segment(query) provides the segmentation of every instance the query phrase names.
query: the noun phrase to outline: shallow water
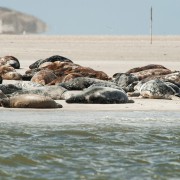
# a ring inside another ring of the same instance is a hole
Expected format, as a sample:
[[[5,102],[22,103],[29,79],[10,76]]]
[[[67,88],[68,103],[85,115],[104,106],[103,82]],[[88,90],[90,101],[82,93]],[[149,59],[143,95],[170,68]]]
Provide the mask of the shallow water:
[[[156,179],[160,180],[171,179],[179,179],[180,175],[180,112],[125,112],[93,111],[89,112],[85,111],[78,112],[68,111],[50,110],[30,111],[26,110],[20,111],[10,111],[1,111],[0,118],[0,179],[4,180],[9,179],[31,179],[35,180],[46,179],[78,179],[95,179],[99,180],[120,179],[131,179],[135,180],[144,179]]]

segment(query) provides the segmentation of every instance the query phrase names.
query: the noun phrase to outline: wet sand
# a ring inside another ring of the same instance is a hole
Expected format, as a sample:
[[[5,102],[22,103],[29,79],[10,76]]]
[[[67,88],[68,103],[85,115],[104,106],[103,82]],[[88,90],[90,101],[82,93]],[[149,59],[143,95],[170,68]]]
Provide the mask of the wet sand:
[[[101,70],[105,72],[110,76],[118,72],[125,72],[131,68],[154,63],[163,65],[172,70],[180,70],[180,36],[157,36],[153,38],[153,42],[151,45],[149,36],[56,36],[34,35],[0,35],[0,56],[12,55],[18,58],[21,64],[21,68],[18,72],[24,73],[30,64],[39,59],[43,59],[53,55],[61,55],[73,60],[74,63],[93,68],[96,70]],[[180,100],[177,98],[173,100],[164,100],[150,99],[132,98],[136,103],[124,104],[112,104],[108,105],[90,104],[67,104],[63,101],[59,101],[63,106],[63,111],[69,110],[74,111],[87,110],[102,111],[100,110],[125,111],[179,111],[180,104]],[[15,83],[12,81],[4,81],[4,83]]]

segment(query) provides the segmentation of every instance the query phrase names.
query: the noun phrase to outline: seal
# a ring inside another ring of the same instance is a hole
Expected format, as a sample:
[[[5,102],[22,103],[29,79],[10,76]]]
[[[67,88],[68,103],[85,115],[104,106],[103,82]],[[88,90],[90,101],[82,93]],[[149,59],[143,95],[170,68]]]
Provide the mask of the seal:
[[[152,69],[167,69],[167,68],[161,65],[155,64],[150,64],[145,66],[133,68],[127,71],[126,73],[135,73],[141,71]]]
[[[34,62],[34,63],[29,66],[30,69],[38,68],[40,65],[46,62],[53,62],[57,61],[64,62],[71,62],[71,63],[73,62],[69,59],[65,57],[57,55],[54,55],[50,57],[43,60],[43,59],[38,60]]]
[[[113,79],[114,77],[113,82],[114,82],[119,86],[123,88],[126,92],[128,92],[130,88],[128,88],[129,85],[133,83],[138,81],[139,80],[135,75],[126,73],[117,73],[113,75]]]
[[[3,79],[10,80],[21,80],[22,79],[22,75],[20,73],[16,72],[16,71],[13,67],[8,64],[4,65],[1,65],[0,68],[0,74]]]
[[[7,65],[1,65],[0,68],[0,74],[2,75],[8,72],[15,72],[15,70],[12,66],[5,64]]]
[[[16,72],[8,72],[2,75],[2,77],[3,79],[8,80],[22,80],[22,75],[20,73]]]
[[[15,92],[11,94],[9,94],[9,97],[17,96],[23,94],[35,94],[49,97],[55,100],[63,100],[68,98],[69,96],[70,98],[71,93],[64,88],[60,86],[43,86],[41,87],[34,87],[26,88],[26,87],[23,89]]]
[[[76,78],[75,78],[66,82],[58,84],[59,85],[67,89],[68,90],[82,90],[89,87],[90,86],[97,83],[101,83],[102,86],[106,86],[106,85],[108,86],[110,84],[116,86],[116,84],[114,82],[106,81],[94,78],[84,77],[78,77]]]
[[[49,85],[56,85],[60,83],[67,82],[74,79],[78,77],[82,77],[83,76],[79,73],[69,73],[71,74],[63,75],[62,76],[57,78],[48,84]]]
[[[62,71],[64,72],[65,70],[74,68],[78,66],[79,66],[79,65],[69,62],[64,62],[56,61],[54,62],[46,62],[40,65],[39,68],[42,69],[47,69],[55,71],[56,70]]]
[[[179,96],[180,94],[180,89],[176,84],[169,82],[164,82],[165,84],[169,86],[174,90],[176,94],[175,95]]]
[[[62,105],[57,103],[52,99],[48,97],[37,95],[20,95],[18,96],[7,98],[2,99],[0,102],[3,107],[14,108],[62,108]]]
[[[155,76],[164,75],[170,74],[173,72],[171,70],[167,69],[147,69],[149,70],[145,70],[134,73],[131,73],[134,75],[140,80],[144,79],[151,76]]]
[[[7,97],[0,89],[0,99],[7,98]]]
[[[174,72],[171,76],[171,74],[167,75],[167,79],[166,76],[166,75],[155,76],[151,76],[144,79],[140,81],[139,80],[135,86],[134,85],[133,91],[130,92],[132,93],[128,93],[128,96],[140,96],[140,90],[143,85],[144,84],[148,82],[153,80],[156,81],[161,81],[172,88],[176,93],[176,96],[179,96],[180,92],[180,86],[178,86],[178,81],[175,80],[177,80],[175,75],[173,74],[175,74]]]
[[[9,84],[0,84],[0,90],[5,94],[11,94],[17,91],[22,90],[22,88],[15,86],[17,85]]]
[[[20,64],[18,59],[16,57],[12,56],[3,56],[5,57],[1,57],[0,60],[0,64],[2,65],[6,65],[6,64],[11,66],[16,69],[19,69],[20,68]]]
[[[164,78],[167,82],[168,81],[177,85],[180,87],[180,71],[178,71],[167,75],[166,74]]]
[[[140,87],[140,94],[143,98],[160,99],[171,99],[171,96],[176,94],[175,90],[170,86],[169,86],[162,81],[158,79],[155,80],[152,80],[145,83]]]
[[[40,84],[45,85],[49,83],[58,77],[51,71],[49,70],[42,70],[38,72],[31,78],[31,80],[32,82]]]
[[[109,82],[110,83],[98,82],[94,84],[93,84],[87,88],[90,88],[95,86],[98,87],[96,86],[103,87],[108,87],[120,90],[125,93],[124,89],[119,86],[116,85],[116,84]]]
[[[27,90],[34,89],[39,87],[43,87],[43,85],[29,81],[20,81],[14,84],[15,86],[20,88],[21,89],[29,89]]]
[[[22,75],[22,80],[25,81],[30,81],[33,76],[38,72],[42,70],[38,68],[33,68],[35,69],[29,69],[25,72],[26,73]]]
[[[3,82],[3,79],[1,75],[0,77],[0,84],[4,83]]]
[[[77,67],[70,72],[78,73],[82,74],[83,77],[87,77],[99,79],[104,80],[109,80],[111,79],[106,73],[102,71],[98,71],[88,67],[78,66],[80,67]]]
[[[107,87],[93,86],[95,87],[88,88],[83,91],[80,93],[72,96],[65,101],[68,103],[81,103],[98,104],[113,104],[128,103],[128,98],[126,94],[120,90],[108,87]]]

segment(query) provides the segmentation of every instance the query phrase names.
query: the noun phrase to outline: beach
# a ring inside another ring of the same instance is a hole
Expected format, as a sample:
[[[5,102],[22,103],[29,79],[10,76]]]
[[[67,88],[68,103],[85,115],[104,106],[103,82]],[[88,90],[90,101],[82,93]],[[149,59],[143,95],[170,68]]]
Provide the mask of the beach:
[[[60,55],[69,58],[75,63],[84,66],[92,68],[96,70],[105,71],[111,78],[114,73],[120,72],[123,73],[132,68],[152,64],[160,64],[172,70],[180,71],[180,36],[157,36],[153,37],[153,41],[151,45],[149,36],[58,36],[36,35],[0,35],[0,56],[12,55],[19,59],[22,68],[17,71],[23,74],[28,69],[29,65],[39,59],[44,59],[53,55]],[[60,110],[101,110],[134,111],[178,111],[180,106],[180,102],[178,98],[171,100],[155,99],[130,98],[134,100],[134,103],[124,104],[108,104],[110,105],[88,104],[84,105],[80,104],[68,104],[63,101],[58,101],[65,107]],[[5,80],[4,83],[15,83],[16,81]]]

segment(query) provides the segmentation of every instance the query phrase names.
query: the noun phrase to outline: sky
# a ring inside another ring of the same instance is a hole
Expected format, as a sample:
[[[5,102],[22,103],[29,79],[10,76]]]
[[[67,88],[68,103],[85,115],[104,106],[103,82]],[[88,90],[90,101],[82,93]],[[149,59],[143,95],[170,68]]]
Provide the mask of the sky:
[[[158,35],[176,35],[180,34],[180,0],[0,0],[0,6],[9,8],[35,16],[42,20],[47,24],[49,28],[46,34],[59,35],[148,35],[150,32],[150,9],[152,5],[153,11],[153,34]]]

